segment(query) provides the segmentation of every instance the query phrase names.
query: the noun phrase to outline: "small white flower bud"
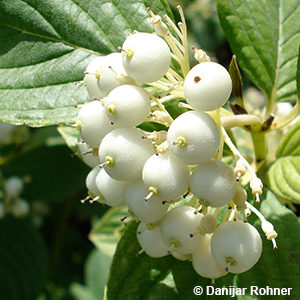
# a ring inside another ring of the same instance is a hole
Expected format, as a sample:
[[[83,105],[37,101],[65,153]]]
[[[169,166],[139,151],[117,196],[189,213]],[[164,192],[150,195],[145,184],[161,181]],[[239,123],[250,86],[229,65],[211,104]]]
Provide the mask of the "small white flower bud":
[[[197,49],[196,47],[192,47],[192,49],[194,52],[194,57],[199,63],[206,62],[210,62],[211,60],[210,58],[205,51],[201,49]]]
[[[163,124],[167,126],[169,126],[172,122],[173,121],[168,113],[163,111],[158,110],[154,110],[150,115],[151,118],[155,121]]]
[[[236,180],[239,181],[241,177],[245,174],[246,170],[246,166],[243,160],[242,159],[238,159],[236,163],[236,165],[234,169],[234,173],[236,177]]]
[[[254,177],[250,182],[250,187],[252,191],[252,193],[256,198],[256,203],[259,203],[260,201],[259,197],[262,193],[263,184],[261,180],[257,177]]]

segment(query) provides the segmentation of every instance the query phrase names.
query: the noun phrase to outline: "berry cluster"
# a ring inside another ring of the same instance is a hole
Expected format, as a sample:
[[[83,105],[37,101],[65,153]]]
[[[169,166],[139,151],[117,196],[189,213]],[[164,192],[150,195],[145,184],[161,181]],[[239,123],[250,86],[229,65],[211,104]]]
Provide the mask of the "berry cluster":
[[[0,219],[4,217],[7,214],[11,214],[15,217],[23,217],[29,214],[30,208],[27,200],[20,197],[23,191],[24,187],[24,182],[28,182],[28,177],[22,178],[15,176],[10,177],[5,179],[0,172]],[[1,191],[3,188],[3,192]]]
[[[229,272],[240,273],[249,270],[259,259],[262,249],[262,242],[258,231],[247,222],[247,216],[252,210],[261,219],[263,230],[276,247],[274,227],[247,201],[247,193],[238,181],[248,168],[251,174],[250,186],[257,200],[262,192],[262,184],[251,167],[234,146],[221,123],[220,112],[221,108],[230,97],[232,86],[230,75],[224,67],[217,63],[211,61],[205,52],[193,47],[198,64],[190,70],[189,63],[186,26],[181,7],[178,7],[182,20],[177,26],[165,15],[166,23],[149,9],[156,34],[136,32],[129,34],[119,52],[96,58],[87,67],[84,80],[89,94],[93,101],[86,104],[80,109],[76,125],[80,130],[81,141],[78,145],[84,161],[92,168],[86,179],[90,202],[96,201],[113,207],[128,204],[130,218],[140,221],[137,233],[137,237],[143,251],[153,257],[161,257],[170,254],[181,260],[191,259],[194,268],[201,276],[215,279]],[[189,109],[174,120],[164,106],[165,102],[173,99],[186,99],[179,105]],[[236,165],[233,169],[222,161],[223,147],[224,142],[230,147],[236,159]],[[169,130],[146,132],[136,127],[147,121],[157,122],[166,126]],[[220,225],[217,221],[217,217],[223,205],[228,208]],[[181,72],[177,73],[171,66],[172,58],[181,66]],[[172,30],[179,39],[172,35]]]

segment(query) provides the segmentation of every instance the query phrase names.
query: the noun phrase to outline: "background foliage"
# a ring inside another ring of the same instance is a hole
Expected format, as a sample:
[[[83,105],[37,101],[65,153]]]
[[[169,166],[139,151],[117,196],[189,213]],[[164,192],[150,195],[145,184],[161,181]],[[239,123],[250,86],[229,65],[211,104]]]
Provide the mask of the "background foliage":
[[[0,144],[1,190],[6,179],[12,176],[30,178],[22,194],[30,206],[30,213],[26,217],[16,218],[7,213],[0,221],[0,298],[10,300],[27,299],[50,300],[98,300],[103,298],[106,283],[107,299],[193,299],[192,288],[196,285],[208,285],[210,281],[199,276],[194,272],[190,263],[176,260],[170,256],[159,259],[153,259],[144,254],[135,255],[140,249],[135,236],[136,223],[132,223],[125,228],[119,219],[126,214],[126,208],[109,209],[98,204],[82,205],[79,200],[86,196],[84,181],[89,170],[74,154],[78,132],[72,128],[63,126],[50,126],[74,122],[78,111],[77,105],[89,100],[84,85],[74,83],[83,79],[83,72],[89,61],[97,55],[109,54],[122,44],[128,33],[134,30],[152,32],[152,28],[146,8],[150,6],[155,13],[162,15],[167,14],[177,19],[176,4],[183,5],[190,30],[190,42],[205,49],[212,57],[228,67],[233,51],[241,68],[244,82],[244,99],[246,109],[247,92],[253,84],[263,92],[268,101],[266,117],[275,110],[276,101],[288,101],[295,104],[299,97],[299,69],[296,77],[298,59],[300,6],[297,0],[282,1],[242,0],[173,1],[155,0],[124,1],[112,0],[23,0],[0,0],[0,120],[19,125],[24,124],[34,127],[49,126],[42,128],[29,128],[25,126],[14,128],[10,141]],[[238,276],[229,275],[216,281],[216,287],[233,285],[243,287],[252,285],[280,287],[292,287],[295,297],[300,295],[297,279],[300,274],[300,254],[298,245],[299,221],[294,213],[281,202],[300,203],[300,124],[298,120],[283,136],[273,136],[272,140],[280,139],[280,143],[270,149],[270,155],[277,158],[276,162],[269,161],[262,175],[266,186],[260,210],[274,225],[279,235],[278,242],[279,248],[275,253],[269,241],[264,240],[263,254],[258,264],[251,270]],[[238,130],[233,133],[238,145],[247,158],[253,159],[253,150],[249,146],[249,134]],[[177,116],[182,112],[174,101],[166,105],[171,114]],[[252,107],[258,108],[262,96],[257,91],[251,98]],[[256,225],[262,235],[258,220],[251,216],[250,222]],[[232,158],[228,152],[226,158],[229,162]],[[5,202],[5,196],[3,192],[0,201]],[[238,299],[250,299],[239,295]]]

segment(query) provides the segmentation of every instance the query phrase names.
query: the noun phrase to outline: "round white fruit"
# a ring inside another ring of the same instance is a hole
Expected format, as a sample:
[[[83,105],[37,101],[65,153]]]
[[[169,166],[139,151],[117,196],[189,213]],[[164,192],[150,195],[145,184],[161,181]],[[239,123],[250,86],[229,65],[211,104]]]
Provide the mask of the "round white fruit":
[[[228,165],[221,161],[215,160],[211,160],[198,166],[193,172],[191,176],[190,183],[191,192],[199,199],[203,201],[206,206],[219,207],[229,203],[235,195],[236,189],[236,181],[235,176],[232,169]]]
[[[190,261],[192,260],[192,256],[191,254],[187,255],[181,254],[177,252],[173,252],[175,251],[171,252],[171,255],[178,260],[183,261],[189,260]]]
[[[157,195],[161,197],[165,200],[175,200],[185,194],[188,188],[190,175],[188,167],[182,164],[176,159],[174,158],[167,152],[166,154],[153,155],[146,161],[143,170],[142,177],[144,182],[148,187],[152,187],[157,190]]]
[[[143,122],[147,117],[150,113],[150,99],[146,91],[142,88],[137,86],[131,85],[123,85],[114,89],[110,92],[105,100],[105,110],[108,117],[112,122],[121,127],[133,127]]]
[[[199,213],[195,214],[195,209],[189,206],[179,206],[170,210],[167,214],[161,221],[160,227],[161,235],[163,240],[167,246],[172,248],[172,252],[177,252],[181,254],[187,255],[193,253],[197,247],[200,245],[204,238],[203,236],[198,233],[198,228],[201,219],[203,215]]]
[[[4,187],[5,192],[8,197],[17,197],[22,193],[24,186],[23,181],[20,177],[14,176],[12,176],[6,180]]]
[[[30,213],[30,207],[28,203],[25,199],[20,198],[15,202],[13,204],[11,209],[12,213],[15,217],[23,217]]]
[[[211,111],[217,109],[226,103],[230,96],[232,89],[232,82],[229,74],[227,70],[221,65],[217,63],[213,62],[205,62],[198,64],[191,69],[187,75],[184,82],[184,94],[188,103],[194,108],[204,111]]]
[[[217,264],[232,273],[241,273],[247,271],[255,265],[261,256],[262,248],[262,241],[260,236],[255,227],[248,223],[244,223],[240,221],[230,221],[222,224],[217,228],[212,237],[211,242],[211,252]]]
[[[142,83],[148,83],[156,81],[163,77],[169,69],[171,61],[171,55],[170,50],[166,42],[161,38],[154,34],[148,33],[134,33],[127,37],[122,47],[123,64],[127,74],[137,82]]]
[[[130,211],[140,220],[145,223],[155,223],[159,221],[162,217],[166,215],[169,206],[167,203],[163,204],[161,197],[157,196],[152,196],[147,202],[144,198],[149,194],[148,188],[141,179],[140,181],[135,182],[128,186],[126,193],[126,202]]]
[[[109,176],[103,168],[102,168],[97,175],[95,180],[96,186],[99,192],[99,196],[101,204],[102,203],[104,203],[112,207],[121,206],[119,205],[125,204],[125,196],[126,190],[130,182],[116,180]]]
[[[208,214],[203,216],[200,222],[199,229],[200,234],[206,235],[204,234],[210,234],[214,232],[216,230],[217,226],[217,219],[215,215],[212,215]]]
[[[108,174],[115,179],[123,181],[132,181],[141,177],[142,169],[145,162],[154,152],[154,150],[151,141],[141,138],[145,135],[142,131],[136,128],[120,128],[112,131],[105,136],[102,141],[99,148],[99,154],[100,164],[105,164],[104,167]]]
[[[89,192],[90,196],[90,197],[94,198],[99,195],[97,194],[99,193],[98,189],[96,185],[96,178],[100,170],[99,166],[96,166],[89,172],[86,178],[86,186]]]
[[[91,61],[87,67],[85,72],[86,74],[84,79],[89,94],[91,98],[96,98],[101,99],[107,96],[110,91],[118,86],[122,84],[123,81],[126,76],[126,73],[123,66],[121,53],[111,53],[111,54],[104,56],[99,57]]]
[[[90,147],[84,142],[79,142],[78,145],[79,152],[83,162],[87,165],[92,168],[99,165],[98,149],[97,148],[95,149]]]
[[[167,137],[169,149],[174,156],[183,163],[190,165],[203,163],[213,157],[217,152],[220,142],[220,134],[216,123],[209,115],[199,111],[190,111],[185,113],[184,113],[174,120],[169,129]]]
[[[80,124],[80,133],[81,139],[85,142],[90,146],[94,148],[98,148],[102,139],[106,134],[112,130],[117,128],[116,124],[111,124],[110,119],[106,116],[105,110],[100,101],[96,100],[84,105],[80,110],[78,116],[78,120]]]
[[[237,188],[234,196],[233,199],[232,199],[235,204],[238,211],[243,210],[245,210],[247,207],[245,202],[247,199],[247,193],[244,188],[243,188],[238,184],[237,183]]]
[[[220,267],[215,261],[211,253],[211,248],[210,243],[211,239],[211,235],[206,235],[204,240],[201,244],[192,254],[192,264],[194,269],[199,275],[203,277],[212,279],[216,279],[227,274],[227,273],[224,268]]]
[[[142,248],[149,256],[154,257],[161,257],[165,256],[169,254],[169,249],[164,243],[161,238],[160,232],[160,228],[159,226],[152,229],[153,230],[148,230],[146,224],[144,223],[140,223],[137,230],[137,238]]]

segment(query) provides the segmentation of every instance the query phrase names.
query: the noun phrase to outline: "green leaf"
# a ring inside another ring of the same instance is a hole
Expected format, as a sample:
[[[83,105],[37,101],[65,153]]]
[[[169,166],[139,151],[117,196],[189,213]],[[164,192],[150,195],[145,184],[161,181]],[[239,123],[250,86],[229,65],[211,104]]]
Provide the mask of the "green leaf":
[[[111,257],[114,255],[117,244],[121,236],[121,231],[123,227],[121,220],[123,217],[127,215],[127,206],[122,206],[109,209],[104,216],[102,216],[100,220],[94,224],[92,229],[89,235],[89,238],[97,248],[101,250],[105,254]]]
[[[98,299],[104,296],[104,292],[106,283],[108,276],[111,263],[111,257],[103,253],[98,249],[94,249],[90,255],[85,266],[85,274],[86,282],[87,286],[91,289],[97,300]]]
[[[300,184],[299,186],[300,178],[300,156],[287,156],[277,160],[271,167],[268,173],[268,178],[270,187],[272,191],[280,197],[287,200],[295,203],[300,204]]]
[[[267,97],[272,101],[296,101],[297,97],[295,76],[297,67],[298,50],[300,38],[299,26],[300,12],[300,4],[298,0],[274,0],[270,1],[260,0],[217,0],[219,17],[226,36],[237,59],[241,67],[249,79],[257,86],[266,93]]]
[[[20,177],[29,175],[31,179],[31,182],[25,186],[25,190],[22,196],[27,199],[44,199],[56,201],[70,197],[80,197],[78,193],[86,189],[85,184],[85,176],[89,173],[89,168],[82,163],[78,158],[71,156],[72,152],[65,146],[58,146],[54,147],[38,147],[19,156],[3,168],[3,175],[7,178],[16,175]]]
[[[290,156],[288,155],[295,156],[300,155],[300,118],[288,131],[283,137],[278,147],[276,152],[276,156],[279,158],[285,156]]]
[[[76,152],[77,148],[77,144],[79,140],[80,135],[80,131],[77,129],[73,127],[63,126],[59,126],[57,129],[60,134],[63,138],[70,149],[74,152]]]
[[[98,300],[103,299],[105,287],[108,276],[110,266],[111,262],[111,258],[103,253],[98,249],[93,249],[90,254],[86,262],[85,267],[85,278],[86,286],[82,286],[81,284],[75,283],[71,285],[71,290],[76,299],[77,300],[87,300],[89,299],[94,300]]]
[[[72,294],[75,299],[76,300],[99,300],[102,298],[96,298],[95,296],[89,288],[78,283],[73,283],[70,288]]]
[[[248,288],[252,285],[263,287],[269,286],[273,288],[292,288],[292,292],[291,296],[286,296],[286,298],[296,299],[300,293],[300,287],[298,283],[300,259],[300,243],[299,239],[300,225],[297,218],[292,212],[279,202],[271,192],[268,191],[262,195],[262,201],[259,209],[266,219],[272,223],[278,234],[277,242],[278,246],[278,250],[273,250],[271,241],[263,237],[263,233],[260,227],[260,223],[254,215],[249,219],[250,223],[254,223],[261,234],[263,241],[263,250],[262,255],[258,263],[248,272],[240,274],[237,278],[237,282],[238,286]],[[285,297],[266,295],[264,296],[257,296],[257,299],[285,299]]]
[[[49,127],[34,129],[31,130],[31,134],[24,147],[26,151],[31,150],[38,147],[47,146],[47,147],[64,146],[65,144],[64,139],[59,135],[55,126],[49,126]],[[19,128],[21,127],[17,127],[15,128]]]
[[[300,44],[299,47],[298,56],[297,71],[296,75],[297,87],[297,91],[298,101],[300,101]]]
[[[141,249],[136,238],[136,232],[138,224],[136,222],[132,222],[127,228],[118,245],[115,256],[114,256],[107,286],[107,300],[122,299],[135,300],[144,299],[175,299],[176,294],[172,287],[167,287],[169,286],[165,283],[160,282],[170,273],[170,267],[175,260],[175,259],[170,256],[157,259],[154,259],[143,253],[139,255],[136,255]],[[165,288],[164,298],[158,298],[162,296],[160,287]]]
[[[75,121],[78,110],[74,106],[85,102],[88,96],[85,87],[81,84],[75,86],[74,82],[83,80],[83,72],[90,60],[97,54],[104,55],[117,50],[117,46],[121,46],[128,33],[135,30],[149,32],[154,31],[146,7],[151,6],[154,12],[161,15],[170,14],[170,10],[165,0],[136,0],[122,1],[110,0],[106,1],[90,0],[55,0],[51,1],[43,0],[39,1],[31,0],[20,1],[10,0],[0,0],[0,119],[14,124],[26,124],[32,126],[43,126]]]
[[[11,217],[6,217],[0,221],[0,299],[19,300],[32,300],[37,298],[45,282],[47,265],[46,252],[45,246],[36,228],[29,219],[15,219]]]

